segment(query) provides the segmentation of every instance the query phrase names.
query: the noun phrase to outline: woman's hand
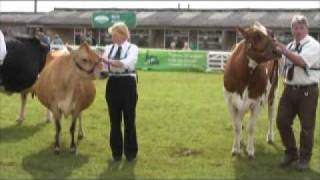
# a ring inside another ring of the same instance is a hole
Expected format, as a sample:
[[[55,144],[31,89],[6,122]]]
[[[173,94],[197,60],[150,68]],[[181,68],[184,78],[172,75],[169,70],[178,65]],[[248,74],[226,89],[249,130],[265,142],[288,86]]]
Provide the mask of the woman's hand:
[[[105,65],[107,66],[111,65],[110,66],[118,68],[122,68],[123,67],[123,63],[120,61],[119,60],[107,59],[101,57],[102,60]]]
[[[108,60],[108,63],[112,66],[118,68],[122,68],[123,67],[123,63],[121,61],[117,60],[110,60],[112,59]]]

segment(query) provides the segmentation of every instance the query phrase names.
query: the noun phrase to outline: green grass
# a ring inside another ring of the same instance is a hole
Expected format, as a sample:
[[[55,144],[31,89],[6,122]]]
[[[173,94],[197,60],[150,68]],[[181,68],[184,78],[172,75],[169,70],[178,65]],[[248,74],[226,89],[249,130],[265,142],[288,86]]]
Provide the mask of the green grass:
[[[128,178],[145,179],[149,178],[166,179],[192,179],[196,178],[233,179],[320,179],[320,171],[319,108],[315,138],[314,153],[311,163],[311,170],[304,173],[300,173],[293,170],[282,170],[277,167],[282,155],[282,147],[278,132],[275,125],[275,145],[268,145],[265,140],[268,124],[266,106],[258,119],[255,138],[256,156],[255,161],[249,161],[244,153],[238,158],[231,158],[231,148],[233,140],[233,132],[229,114],[223,97],[222,74],[218,73],[151,72],[139,72],[139,97],[137,111],[137,128],[139,148],[138,162],[134,163],[128,163],[124,160],[117,164],[110,163],[109,132],[110,126],[104,97],[105,89],[105,81],[97,81],[97,96],[92,106],[84,112],[83,122],[85,130],[85,138],[79,143],[77,156],[69,153],[70,136],[69,131],[70,119],[64,119],[62,126],[62,153],[58,155],[53,154],[54,127],[53,123],[45,124],[45,110],[36,99],[30,100],[27,106],[27,115],[24,124],[20,126],[15,122],[20,104],[19,95],[8,96],[0,93],[0,178],[15,179],[71,179]],[[299,123],[296,119],[295,124],[296,136],[299,129]],[[246,143],[246,133],[243,139]]]

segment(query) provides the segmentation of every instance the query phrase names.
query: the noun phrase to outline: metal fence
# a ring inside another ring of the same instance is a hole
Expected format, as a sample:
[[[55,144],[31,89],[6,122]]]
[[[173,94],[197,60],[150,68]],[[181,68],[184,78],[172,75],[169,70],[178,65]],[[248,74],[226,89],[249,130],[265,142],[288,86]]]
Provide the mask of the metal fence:
[[[232,52],[220,51],[209,51],[207,54],[207,71],[223,70],[226,62],[231,53]]]

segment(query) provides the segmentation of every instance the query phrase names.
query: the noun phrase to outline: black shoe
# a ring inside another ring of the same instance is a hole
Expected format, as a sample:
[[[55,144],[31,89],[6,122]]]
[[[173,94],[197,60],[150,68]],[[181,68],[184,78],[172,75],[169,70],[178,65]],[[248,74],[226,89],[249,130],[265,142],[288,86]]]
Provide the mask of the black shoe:
[[[298,155],[296,154],[285,154],[285,155],[281,163],[280,162],[280,167],[283,168],[289,167],[293,163],[298,160]]]
[[[304,159],[300,159],[297,165],[297,170],[302,172],[303,171],[307,170],[308,168],[309,170],[309,161]]]
[[[121,160],[121,156],[117,157],[113,157],[113,161],[116,162],[122,161]]]
[[[3,83],[3,79],[1,73],[0,75],[0,85],[1,87]]]
[[[127,157],[127,160],[128,162],[132,162],[136,160],[136,157],[134,156],[130,157]]]

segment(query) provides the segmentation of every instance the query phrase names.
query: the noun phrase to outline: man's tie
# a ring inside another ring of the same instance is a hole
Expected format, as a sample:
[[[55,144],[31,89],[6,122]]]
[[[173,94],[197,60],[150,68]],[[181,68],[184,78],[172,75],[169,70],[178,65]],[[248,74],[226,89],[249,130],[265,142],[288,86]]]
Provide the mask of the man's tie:
[[[291,81],[293,77],[294,71],[294,65],[293,65],[288,69],[287,78],[287,79]],[[295,47],[295,51],[299,53],[301,53],[298,51],[300,51],[299,47],[300,49],[300,44],[301,43],[297,42]]]
[[[122,48],[123,47],[119,46],[115,55],[114,59],[116,60],[120,60],[121,56],[121,52]]]

